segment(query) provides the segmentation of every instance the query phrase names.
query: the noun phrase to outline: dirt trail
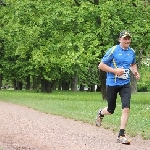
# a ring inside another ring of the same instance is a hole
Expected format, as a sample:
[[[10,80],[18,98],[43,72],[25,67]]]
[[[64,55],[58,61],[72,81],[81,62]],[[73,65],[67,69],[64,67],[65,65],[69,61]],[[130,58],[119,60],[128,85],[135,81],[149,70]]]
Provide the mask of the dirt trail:
[[[95,126],[90,124],[72,120],[57,116],[42,113],[26,107],[7,103],[3,102],[0,102],[0,149],[7,150],[150,150],[150,140],[143,140],[139,137],[132,138],[131,145],[125,145],[116,143],[117,134],[113,134],[111,131],[101,128]]]

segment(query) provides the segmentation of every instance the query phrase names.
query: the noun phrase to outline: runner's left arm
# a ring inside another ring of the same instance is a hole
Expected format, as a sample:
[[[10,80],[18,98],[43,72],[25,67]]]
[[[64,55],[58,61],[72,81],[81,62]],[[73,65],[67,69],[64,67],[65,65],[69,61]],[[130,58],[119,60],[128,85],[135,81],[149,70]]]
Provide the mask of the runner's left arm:
[[[135,64],[131,64],[130,69],[131,71],[135,77],[135,78],[139,80],[140,79],[140,75],[137,70],[137,65]]]

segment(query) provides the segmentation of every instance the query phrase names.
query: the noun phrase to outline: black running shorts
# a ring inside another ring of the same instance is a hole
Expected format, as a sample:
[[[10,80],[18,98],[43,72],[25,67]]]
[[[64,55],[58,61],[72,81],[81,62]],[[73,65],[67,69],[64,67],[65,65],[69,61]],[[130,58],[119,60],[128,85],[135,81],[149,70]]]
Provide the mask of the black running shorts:
[[[119,86],[107,86],[107,94],[108,108],[108,112],[110,113],[114,113],[115,107],[116,109],[116,102],[118,92],[121,98],[122,105],[122,109],[126,108],[130,108],[131,91],[131,90],[130,83],[127,84]]]

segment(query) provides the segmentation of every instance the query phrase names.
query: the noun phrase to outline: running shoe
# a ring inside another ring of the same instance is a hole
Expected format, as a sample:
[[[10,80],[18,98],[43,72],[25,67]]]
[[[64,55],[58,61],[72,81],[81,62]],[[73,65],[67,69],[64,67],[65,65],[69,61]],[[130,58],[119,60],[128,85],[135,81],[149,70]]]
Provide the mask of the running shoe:
[[[130,145],[130,140],[129,140],[124,136],[119,136],[117,139],[117,143],[122,143],[123,144]]]
[[[101,108],[98,112],[98,113],[95,120],[96,126],[99,126],[97,127],[101,126],[102,120],[104,116],[105,115],[101,115],[101,113],[102,109]]]

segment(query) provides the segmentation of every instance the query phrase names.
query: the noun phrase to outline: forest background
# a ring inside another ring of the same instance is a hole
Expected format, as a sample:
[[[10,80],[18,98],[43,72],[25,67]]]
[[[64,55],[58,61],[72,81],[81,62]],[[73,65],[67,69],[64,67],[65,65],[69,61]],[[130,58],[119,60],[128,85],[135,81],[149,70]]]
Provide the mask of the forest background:
[[[131,75],[131,80],[132,92],[134,93],[138,91],[150,92],[150,78],[149,74],[150,68],[150,0],[127,0],[123,1],[113,0],[108,1],[104,0],[64,0],[66,1],[58,0],[57,1],[51,0],[21,0],[6,0],[8,1],[0,0],[0,57],[0,87],[7,88],[11,87],[15,90],[22,90],[22,89],[39,91],[44,92],[51,92],[54,90],[62,90],[83,91],[87,88],[88,91],[101,91],[104,99],[105,99],[105,80],[106,74],[103,72],[98,70],[98,65],[102,57],[107,49],[118,43],[117,41],[119,33],[123,30],[129,30],[132,35],[132,42],[131,46],[135,50],[137,57],[138,68],[141,75],[141,80],[137,82]]]

